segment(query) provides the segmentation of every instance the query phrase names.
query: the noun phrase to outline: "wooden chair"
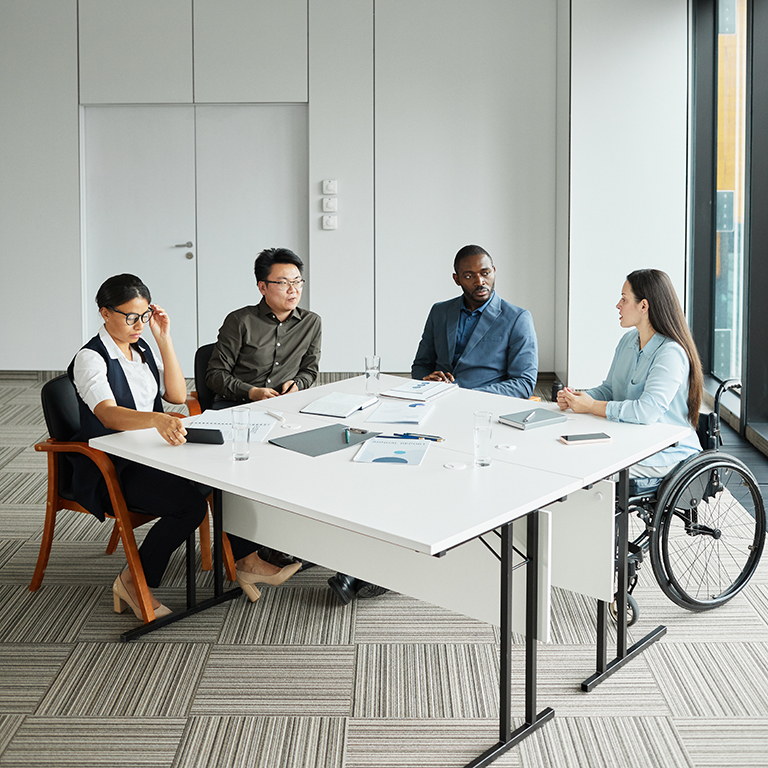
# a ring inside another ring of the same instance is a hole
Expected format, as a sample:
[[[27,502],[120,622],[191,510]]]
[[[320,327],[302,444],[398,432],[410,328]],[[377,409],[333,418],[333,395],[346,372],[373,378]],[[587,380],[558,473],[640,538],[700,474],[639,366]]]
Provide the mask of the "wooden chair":
[[[133,531],[137,527],[156,518],[139,510],[129,510],[125,502],[112,461],[107,454],[92,448],[87,443],[71,441],[71,437],[80,429],[79,411],[74,388],[67,375],[62,375],[46,383],[41,392],[43,410],[50,437],[46,442],[35,445],[35,450],[48,453],[48,487],[44,531],[36,567],[29,589],[34,592],[41,586],[49,559],[58,511],[65,509],[88,513],[87,509],[75,500],[72,488],[72,466],[62,455],[66,453],[79,453],[87,456],[96,464],[105,480],[114,514],[115,526],[107,550],[108,555],[115,551],[118,539],[122,539],[128,565],[136,590],[145,624],[155,618]],[[209,520],[207,516],[199,528],[203,566],[212,569]]]

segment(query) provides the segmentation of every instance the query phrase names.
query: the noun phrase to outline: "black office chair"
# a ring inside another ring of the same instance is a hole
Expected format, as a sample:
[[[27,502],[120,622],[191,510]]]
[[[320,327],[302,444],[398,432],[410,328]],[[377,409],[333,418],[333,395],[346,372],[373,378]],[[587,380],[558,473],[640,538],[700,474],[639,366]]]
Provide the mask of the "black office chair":
[[[87,443],[72,441],[72,437],[80,430],[80,413],[74,387],[67,375],[62,375],[46,383],[42,388],[41,397],[44,416],[50,437],[46,442],[35,445],[35,450],[48,453],[48,483],[45,525],[36,567],[29,589],[36,592],[41,585],[49,559],[54,533],[57,513],[61,510],[72,510],[87,514],[89,510],[76,501],[72,487],[73,471],[71,463],[63,458],[64,453],[78,453],[88,456],[97,465],[105,480],[111,501],[115,526],[106,554],[115,552],[118,538],[122,539],[128,565],[136,589],[145,624],[155,618],[133,531],[137,527],[156,518],[140,510],[127,508],[112,461],[106,453],[90,447]],[[209,524],[207,516],[200,527],[201,547],[204,562],[211,562]]]
[[[198,348],[195,354],[194,365],[194,378],[196,390],[191,393],[191,397],[195,398],[197,402],[197,410],[193,411],[193,407],[190,405],[190,415],[197,415],[206,410],[210,409],[214,403],[215,393],[208,388],[205,378],[208,365],[211,356],[215,345],[211,343],[202,346]]]
[[[192,392],[187,402],[190,412],[190,416],[198,415],[212,407],[215,399],[215,394],[206,384],[206,372],[215,344],[211,343],[202,346],[197,349],[194,360],[194,378],[196,390]],[[233,582],[236,580],[235,571],[235,563],[228,538],[224,532],[223,541],[223,555],[226,574],[229,580]]]

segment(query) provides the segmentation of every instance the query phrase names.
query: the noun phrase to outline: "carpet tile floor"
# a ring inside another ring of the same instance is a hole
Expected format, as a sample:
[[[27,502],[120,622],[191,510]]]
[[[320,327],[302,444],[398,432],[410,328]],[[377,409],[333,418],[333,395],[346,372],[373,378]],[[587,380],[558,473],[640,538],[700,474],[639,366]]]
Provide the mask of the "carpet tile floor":
[[[39,403],[38,375],[0,375],[0,768],[461,768],[498,740],[498,629],[394,592],[340,607],[325,583],[331,572],[317,567],[301,573],[279,588],[264,587],[262,599],[253,605],[244,596],[128,644],[119,642],[120,633],[136,625],[135,617],[112,610],[111,583],[124,565],[122,550],[105,555],[112,527],[80,513],[60,513],[46,577],[38,593],[28,591],[42,535],[47,461],[31,447],[47,436]],[[553,590],[552,644],[539,646],[538,708],[553,707],[557,717],[494,763],[499,768],[768,768],[768,556],[744,592],[719,610],[695,614],[674,606],[658,588],[649,567],[642,570],[635,594],[641,607],[640,621],[630,629],[630,643],[662,623],[669,628],[665,637],[590,694],[581,693],[580,682],[594,671],[594,601],[562,590]],[[178,551],[156,595],[173,609],[184,606],[184,556]],[[212,592],[212,577],[198,569],[198,593],[203,597]],[[516,674],[512,700],[522,718],[523,680]],[[740,455],[749,455],[765,478],[766,459],[739,444]],[[515,671],[523,672],[523,644],[518,637],[512,654]]]

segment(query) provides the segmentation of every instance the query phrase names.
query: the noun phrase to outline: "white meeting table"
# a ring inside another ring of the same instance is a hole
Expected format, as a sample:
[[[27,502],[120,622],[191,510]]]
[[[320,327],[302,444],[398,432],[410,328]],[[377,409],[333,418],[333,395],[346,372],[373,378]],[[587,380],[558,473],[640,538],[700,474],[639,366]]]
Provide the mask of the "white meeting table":
[[[618,424],[590,416],[569,414],[569,421],[525,431],[494,423],[493,452],[490,467],[473,467],[473,411],[486,410],[495,416],[536,407],[553,409],[557,406],[459,389],[439,398],[420,426],[386,425],[367,421],[374,409],[356,413],[345,420],[301,414],[300,409],[329,392],[364,393],[364,378],[358,377],[249,405],[255,411],[280,411],[293,430],[276,423],[268,437],[279,437],[334,423],[386,433],[411,431],[443,436],[444,442],[431,443],[419,467],[352,462],[357,446],[312,458],[268,443],[252,443],[249,461],[234,462],[230,444],[168,446],[153,429],[120,433],[90,440],[92,447],[214,487],[215,598],[125,634],[132,637],[171,622],[239,593],[239,589],[223,594],[221,528],[308,560],[501,625],[500,720],[499,742],[466,767],[487,765],[554,716],[552,708],[536,713],[536,640],[549,638],[549,591],[554,567],[573,568],[552,545],[552,529],[587,532],[573,544],[569,557],[598,564],[598,586],[581,590],[598,598],[597,673],[588,690],[663,634],[663,626],[628,650],[626,646],[626,611],[620,610],[616,660],[606,664],[606,605],[614,591],[613,483],[600,481],[619,472],[619,596],[627,592],[627,467],[683,438],[686,430],[670,426]],[[514,627],[526,635],[525,724],[513,732],[511,725],[511,636]],[[611,443],[567,447],[556,439],[561,433],[597,431],[611,434]],[[382,376],[382,390],[404,382],[402,378]],[[599,522],[602,536],[592,536],[591,521]]]

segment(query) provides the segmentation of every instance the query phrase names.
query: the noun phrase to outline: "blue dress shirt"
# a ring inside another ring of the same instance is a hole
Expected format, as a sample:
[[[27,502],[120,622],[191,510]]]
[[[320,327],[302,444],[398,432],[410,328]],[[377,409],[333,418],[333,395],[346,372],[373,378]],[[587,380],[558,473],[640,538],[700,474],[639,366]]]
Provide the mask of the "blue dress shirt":
[[[617,346],[607,378],[600,386],[586,391],[596,400],[607,401],[606,417],[612,421],[642,424],[663,423],[689,427],[690,433],[676,445],[666,449],[638,463],[642,466],[657,467],[671,466],[700,451],[701,447],[696,433],[688,420],[688,385],[689,361],[683,348],[672,340],[657,333],[640,350],[638,329],[633,329],[624,335]]]
[[[473,311],[468,310],[465,306],[461,307],[457,326],[456,345],[453,360],[453,366],[455,367],[483,312],[492,299],[492,295],[485,303]]]

